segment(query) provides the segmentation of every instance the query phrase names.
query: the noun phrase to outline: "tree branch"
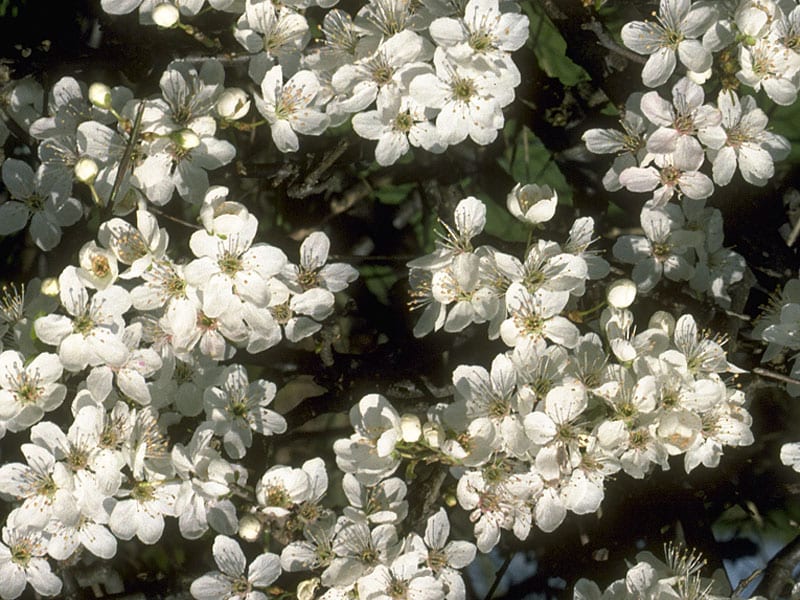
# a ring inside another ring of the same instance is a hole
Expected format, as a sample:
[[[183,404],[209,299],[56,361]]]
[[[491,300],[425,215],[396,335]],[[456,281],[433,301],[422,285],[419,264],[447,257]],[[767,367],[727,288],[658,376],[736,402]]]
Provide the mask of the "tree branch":
[[[795,568],[800,562],[800,535],[798,535],[770,560],[764,572],[764,577],[754,593],[765,596],[768,600],[777,600],[781,593],[789,584],[793,582],[792,575]]]

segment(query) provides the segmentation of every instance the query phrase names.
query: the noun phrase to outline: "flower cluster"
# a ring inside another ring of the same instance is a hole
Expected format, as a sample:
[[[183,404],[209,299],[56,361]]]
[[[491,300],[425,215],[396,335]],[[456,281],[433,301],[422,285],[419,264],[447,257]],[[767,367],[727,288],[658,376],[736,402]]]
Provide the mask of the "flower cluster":
[[[680,0],[661,0],[656,23],[640,21],[629,23],[621,30],[625,45],[638,53],[649,57],[642,73],[643,83],[649,87],[657,87],[667,82],[675,70],[678,58],[686,71],[699,80],[706,80],[712,73],[713,55],[718,54],[721,62],[733,62],[739,68],[729,68],[736,80],[758,92],[763,88],[770,99],[781,105],[791,104],[796,100],[798,88],[794,77],[800,69],[800,55],[796,47],[796,7],[791,3],[787,4],[771,0],[740,0],[736,2],[711,3]]]
[[[530,245],[523,260],[487,245],[474,247],[472,240],[484,230],[487,207],[479,200],[471,196],[459,202],[455,210],[453,227],[443,223],[445,230],[433,253],[409,262],[413,308],[425,308],[413,332],[419,337],[440,329],[450,332],[460,331],[471,324],[489,322],[489,339],[501,337],[508,346],[532,343],[546,338],[568,347],[574,347],[578,337],[577,329],[560,315],[572,297],[583,296],[587,280],[600,278],[608,274],[608,263],[587,249],[592,241],[594,222],[589,216],[575,221],[564,244],[541,239]],[[552,219],[557,201],[557,194],[547,186],[529,185],[515,187],[507,199],[510,211],[529,224],[535,225]]]
[[[791,148],[787,139],[769,130],[767,114],[759,107],[757,97],[739,90],[746,85],[756,94],[762,89],[775,104],[788,105],[796,101],[800,55],[795,47],[797,8],[771,0],[713,3],[678,0],[662,0],[655,21],[637,21],[624,25],[621,39],[630,50],[649,57],[642,71],[642,81],[648,88],[659,88],[673,81],[669,97],[656,89],[630,95],[621,114],[621,129],[590,129],[582,135],[587,148],[593,153],[618,155],[602,181],[606,189],[650,194],[640,217],[647,239],[627,238],[619,241],[614,253],[621,261],[636,264],[633,277],[643,292],[651,290],[663,275],[672,280],[689,282],[695,293],[708,294],[724,308],[730,304],[727,288],[743,278],[744,259],[724,246],[721,232],[686,238],[684,222],[693,220],[699,211],[712,212],[702,204],[713,195],[715,187],[730,185],[738,169],[743,181],[762,187],[775,175],[775,162],[787,157]],[[683,214],[670,202],[675,197],[691,207],[692,215]],[[705,87],[717,90],[714,100],[707,103]]]
[[[400,411],[382,394],[370,393],[348,408],[353,433],[332,444],[341,482],[319,456],[294,465],[260,460],[259,452],[289,428],[270,369],[232,362],[287,342],[313,348],[333,336],[337,299],[360,274],[349,264],[329,262],[332,241],[321,230],[304,237],[295,263],[281,247],[265,242],[254,207],[228,199],[229,188],[210,184],[213,172],[233,162],[235,134],[267,125],[278,153],[297,152],[303,135],[319,135],[350,120],[354,134],[375,142],[376,163],[390,166],[416,147],[437,154],[469,138],[481,146],[495,141],[522,77],[511,56],[527,42],[529,22],[516,3],[496,0],[372,0],[340,10],[329,0],[180,0],[100,0],[112,16],[139,11],[140,22],[178,28],[214,46],[185,20],[208,10],[227,11],[236,42],[246,50],[247,88],[227,87],[224,63],[214,58],[170,61],[153,96],[63,76],[47,92],[28,78],[0,88],[0,143],[11,124],[32,138],[1,165],[8,197],[0,206],[0,236],[27,229],[39,250],[53,250],[67,227],[91,213],[97,234],[56,277],[4,289],[0,301],[0,436],[21,441],[0,466],[0,494],[9,505],[0,544],[0,599],[15,599],[30,585],[42,597],[61,594],[60,568],[115,557],[120,539],[157,544],[172,517],[185,540],[208,538],[216,569],[196,577],[188,590],[195,599],[246,598],[462,600],[468,592],[460,571],[499,543],[504,530],[525,541],[533,529],[554,532],[568,516],[598,512],[608,479],[623,473],[638,480],[681,459],[685,471],[718,465],[725,448],[752,444],[751,417],[720,339],[701,330],[693,315],[655,311],[644,326],[635,299],[666,277],[730,307],[729,287],[744,279],[744,257],[724,247],[721,212],[705,203],[736,176],[763,187],[789,152],[788,140],[770,131],[756,99],[761,90],[778,105],[794,103],[800,84],[800,9],[770,0],[715,3],[662,0],[656,21],[626,24],[621,37],[629,49],[649,57],[641,76],[650,89],[673,83],[669,96],[656,89],[631,95],[621,116],[622,130],[591,129],[582,136],[590,152],[618,155],[603,181],[607,189],[649,194],[639,218],[644,235],[619,235],[612,254],[634,270],[605,288],[605,302],[585,309],[612,267],[594,250],[595,220],[582,215],[557,242],[540,234],[554,217],[559,195],[547,185],[517,184],[505,199],[508,211],[531,232],[520,256],[506,240],[484,245],[487,205],[472,195],[460,201],[431,253],[408,262],[412,308],[421,309],[414,336],[484,325],[501,350],[488,365],[458,364],[452,374],[452,398]],[[731,592],[700,576],[699,556],[669,547],[666,565],[648,554],[605,591],[583,579],[575,588],[575,599],[724,596]],[[800,350],[800,279],[785,285],[753,332],[769,346],[763,360]],[[448,480],[476,542],[452,539],[447,495],[434,489],[420,512],[409,487],[421,465]],[[186,244],[157,221],[176,194],[186,201]],[[784,445],[780,459],[800,472],[800,443]],[[718,82],[716,98],[706,103],[706,81]],[[793,356],[792,376],[800,379],[800,358]],[[244,122],[253,107],[264,120]],[[723,74],[713,81],[715,59]]]
[[[764,342],[767,346],[761,358],[762,362],[770,362],[787,353],[791,353],[792,367],[789,375],[796,380],[800,379],[800,318],[800,279],[794,278],[788,281],[783,288],[774,295],[754,326],[752,336]],[[782,445],[780,457],[782,462],[800,472],[800,442],[793,442]],[[785,389],[793,397],[800,397],[800,386],[796,383],[787,383]]]
[[[444,323],[445,330],[461,330],[469,324],[494,319],[495,331],[511,349],[493,359],[490,371],[479,365],[460,365],[453,374],[456,402],[431,408],[427,415],[429,435],[416,439],[417,452],[430,452],[447,464],[458,481],[458,502],[471,513],[479,550],[490,551],[505,528],[524,541],[533,524],[544,531],[553,531],[570,511],[581,514],[597,511],[603,498],[605,478],[619,470],[642,479],[656,465],[669,469],[668,457],[682,455],[687,473],[701,464],[716,467],[724,446],[749,445],[753,440],[743,392],[728,385],[722,376],[741,371],[729,363],[719,342],[700,333],[693,317],[654,313],[646,329],[637,333],[633,313],[627,309],[636,295],[632,282],[609,290],[609,305],[598,321],[603,337],[591,332],[582,335],[575,323],[561,315],[573,295],[580,295],[590,274],[589,264],[598,265],[600,258],[585,253],[592,227],[577,245],[575,233],[565,246],[531,239],[524,262],[486,246],[473,249],[471,240],[484,226],[483,204],[470,197],[457,205],[454,228],[447,227],[445,241],[434,253],[411,263],[411,278],[417,298],[428,292],[428,323]],[[370,485],[392,474],[401,462],[395,448],[404,435],[400,417],[385,403],[377,402],[374,407],[362,401],[359,415],[350,414],[357,434],[336,444],[338,466]],[[513,206],[527,196],[535,205],[517,214],[527,217],[536,205],[544,212],[541,188],[515,189],[509,201]],[[415,268],[432,274],[414,279]],[[487,305],[500,312],[500,317],[486,309]],[[448,303],[457,304],[444,316]],[[418,281],[430,281],[426,289]]]
[[[247,484],[248,472],[233,461],[244,458],[256,433],[265,437],[285,432],[285,418],[269,408],[277,387],[264,379],[251,380],[242,364],[219,365],[242,348],[254,353],[279,343],[284,336],[294,342],[316,334],[334,311],[334,293],[344,290],[358,275],[353,266],[327,263],[329,240],[323,232],[311,233],[300,247],[300,264],[292,264],[282,251],[266,243],[254,243],[258,221],[241,203],[226,200],[226,188],[210,187],[198,215],[202,224],[188,240],[194,260],[180,264],[169,257],[169,236],[149,210],[136,211],[136,226],[117,216],[99,226],[98,243],[88,242],[80,249],[77,266],[67,266],[56,280],[24,290],[6,289],[2,303],[3,340],[10,348],[0,353],[0,433],[29,431],[31,441],[20,446],[24,462],[6,462],[0,469],[0,492],[17,503],[3,528],[4,570],[15,575],[0,585],[2,598],[16,598],[28,582],[42,595],[58,594],[61,584],[45,559],[70,560],[82,549],[104,560],[115,556],[118,539],[154,544],[162,537],[166,517],[176,517],[181,535],[196,540],[211,528],[223,536],[235,534],[240,526],[232,494]],[[308,497],[291,496],[307,505],[320,499],[328,482],[320,459],[307,468],[316,484],[307,483]],[[171,440],[166,427],[191,418],[193,435],[183,443]],[[270,486],[265,478],[256,487],[253,503],[267,510],[276,503],[262,488]],[[72,420],[62,425],[42,419],[67,401]],[[63,382],[69,376],[71,393]],[[53,352],[41,352],[42,343]]]
[[[235,37],[250,55],[249,73],[262,92],[253,98],[257,110],[269,124],[275,145],[282,153],[299,150],[298,134],[317,135],[353,116],[353,128],[362,138],[378,141],[374,156],[380,165],[393,164],[413,146],[437,153],[469,137],[481,146],[493,142],[504,123],[502,109],[510,103],[522,78],[510,55],[528,40],[528,20],[515,5],[502,5],[496,0],[471,0],[464,5],[454,2],[438,2],[418,7],[409,2],[393,0],[371,0],[352,15],[339,8],[329,10],[322,19],[322,39],[313,44],[306,10],[315,4],[328,10],[336,1],[271,3],[249,0],[242,4],[229,1],[211,2],[212,8],[240,14],[235,27]],[[180,27],[180,14],[195,16],[204,2],[180,3],[179,8],[145,1],[103,0],[103,8],[114,15],[128,13],[139,7],[140,21]],[[221,117],[238,120],[246,114],[250,99],[242,92],[235,103],[228,96],[218,105]]]
[[[665,547],[664,562],[647,550],[636,555],[636,563],[630,566],[624,578],[613,582],[603,592],[595,582],[585,579],[578,581],[574,589],[573,600],[603,600],[607,599],[632,600],[644,598],[706,598],[710,600],[735,600],[740,597],[732,591],[723,570],[717,570],[709,577],[703,576],[702,571],[706,565],[706,561],[699,552],[680,546],[669,544]],[[764,596],[752,596],[752,600],[764,600]]]
[[[103,206],[112,203],[118,213],[130,212],[141,200],[164,206],[176,192],[186,201],[198,204],[209,187],[208,172],[231,163],[237,150],[230,142],[217,136],[220,125],[227,127],[247,115],[253,103],[269,125],[275,145],[282,153],[299,150],[298,134],[317,135],[353,116],[353,130],[366,139],[377,140],[376,159],[381,165],[393,164],[413,146],[438,153],[468,137],[480,145],[492,142],[504,123],[503,108],[512,102],[521,75],[509,55],[524,44],[528,35],[528,18],[495,1],[472,0],[459,10],[454,3],[438,3],[419,12],[408,2],[376,0],[363,6],[354,17],[340,9],[330,10],[322,21],[324,40],[311,47],[305,3],[272,3],[248,0],[236,25],[236,38],[251,55],[249,74],[262,93],[250,95],[240,88],[224,88],[225,72],[221,63],[213,58],[199,65],[180,60],[170,63],[160,78],[161,97],[148,100],[134,98],[131,89],[95,83],[88,89],[72,77],[64,77],[53,86],[45,117],[35,95],[43,93],[34,82],[18,82],[9,95],[10,115],[38,141],[38,166],[14,159],[4,162],[1,176],[12,198],[0,206],[0,236],[23,230],[30,220],[30,233],[41,250],[52,250],[60,241],[61,229],[81,219],[85,208],[73,196],[74,181],[89,185],[94,201]],[[171,7],[177,24],[180,12],[191,17],[201,10],[204,1],[175,4],[136,0],[103,0],[103,9],[115,15],[139,9],[144,22],[160,21],[153,14]],[[211,2],[213,9],[237,12],[243,10],[239,2]],[[132,172],[121,162],[128,146],[135,146]]]
[[[623,263],[633,264],[632,277],[641,292],[652,290],[663,277],[678,282],[688,282],[694,292],[711,296],[716,303],[724,307],[729,307],[731,301],[729,293],[730,286],[742,280],[746,267],[744,257],[723,245],[724,238],[721,212],[715,208],[707,207],[704,200],[694,200],[685,195],[680,204],[669,203],[661,207],[645,207],[640,214],[640,222],[645,235],[625,235],[618,238],[613,248],[613,255]]]

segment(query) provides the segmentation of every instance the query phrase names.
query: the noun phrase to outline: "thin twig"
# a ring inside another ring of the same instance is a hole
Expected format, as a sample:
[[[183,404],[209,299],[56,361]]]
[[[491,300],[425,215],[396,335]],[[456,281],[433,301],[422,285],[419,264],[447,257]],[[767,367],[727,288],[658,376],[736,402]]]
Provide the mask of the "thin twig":
[[[734,598],[744,591],[744,589],[754,581],[758,576],[764,572],[763,568],[759,568],[754,570],[750,575],[740,581],[737,586],[733,591],[732,597]]]
[[[419,257],[415,255],[366,255],[344,254],[330,254],[328,258],[331,260],[336,260],[355,264],[367,262],[390,263],[404,263]]]
[[[193,224],[177,217],[175,217],[153,206],[149,206],[148,209],[158,215],[168,219],[192,229],[197,230],[202,229],[202,227],[196,224]]]
[[[107,205],[109,208],[113,208],[113,206],[132,157],[135,148],[138,143],[139,132],[145,108],[146,101],[142,100],[139,104],[132,127],[129,134],[129,140],[119,164],[117,172],[109,197]]]
[[[324,173],[329,170],[348,148],[349,142],[344,138],[339,141],[337,145],[323,156],[318,165],[309,173],[301,184],[296,184],[289,187],[287,193],[290,197],[297,198],[304,198],[314,193],[316,187]]]
[[[510,553],[506,558],[504,562],[497,572],[491,587],[490,588],[487,593],[484,600],[490,600],[493,598],[494,594],[498,587],[501,580],[509,567],[512,560],[516,553]]]
[[[787,247],[792,247],[797,240],[798,236],[800,236],[800,217],[794,225],[789,236],[786,241]]]
[[[760,376],[780,381],[789,384],[800,385],[800,380],[772,371],[758,367],[752,369],[753,373]]]
[[[641,64],[646,64],[647,58],[617,44],[605,30],[603,26],[599,21],[592,19],[590,22],[581,24],[582,29],[593,32],[598,39],[598,43],[605,48],[633,62]]]

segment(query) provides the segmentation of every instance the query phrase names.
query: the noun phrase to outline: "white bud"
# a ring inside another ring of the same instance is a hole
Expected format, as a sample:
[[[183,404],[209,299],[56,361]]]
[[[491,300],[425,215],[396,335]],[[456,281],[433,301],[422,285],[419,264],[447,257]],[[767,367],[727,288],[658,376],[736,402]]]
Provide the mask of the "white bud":
[[[154,22],[159,26],[163,28],[173,28],[178,22],[180,17],[178,8],[171,3],[165,2],[154,7],[151,15]]]
[[[48,277],[50,278],[45,278],[42,282],[40,290],[42,294],[47,296],[54,297],[59,295],[60,291],[60,286],[57,278],[53,277]]]
[[[238,534],[241,539],[248,542],[253,542],[257,541],[262,529],[262,523],[257,517],[251,514],[244,514],[239,521]]]
[[[712,73],[712,67],[702,72],[687,71],[686,75],[688,79],[699,85],[704,85],[707,80],[711,77]]]
[[[192,150],[200,145],[200,140],[196,133],[189,129],[183,129],[172,134],[173,139],[183,150]]]
[[[444,440],[444,432],[441,426],[437,423],[428,421],[422,427],[422,433],[425,440],[428,445],[433,448],[439,448]]]
[[[507,197],[507,208],[515,218],[532,225],[548,221],[553,218],[558,202],[557,192],[546,185],[541,186],[534,184],[522,186],[518,183]]]
[[[88,97],[90,102],[95,106],[104,109],[109,109],[112,105],[112,94],[111,89],[107,84],[96,82],[91,84],[88,91]]]
[[[302,581],[297,585],[296,596],[298,600],[313,600],[316,591],[320,583],[320,578],[316,577]]]
[[[648,328],[654,328],[663,330],[669,337],[672,337],[675,326],[675,319],[670,313],[663,311],[656,311],[651,317],[648,324]]]
[[[420,419],[417,415],[406,413],[401,416],[401,429],[403,442],[414,443],[418,441],[422,435],[422,431]]]
[[[234,87],[227,89],[222,93],[217,101],[216,106],[217,113],[223,118],[230,120],[236,120],[242,118],[248,113],[250,106],[250,101],[249,97],[245,91],[239,88]]]
[[[623,309],[629,307],[636,298],[637,290],[636,284],[630,279],[624,278],[615,281],[609,285],[606,291],[606,297],[608,304],[617,309]]]
[[[92,159],[87,157],[83,157],[78,160],[74,166],[74,174],[76,179],[81,182],[87,184],[93,183],[98,173],[99,169],[98,164]]]

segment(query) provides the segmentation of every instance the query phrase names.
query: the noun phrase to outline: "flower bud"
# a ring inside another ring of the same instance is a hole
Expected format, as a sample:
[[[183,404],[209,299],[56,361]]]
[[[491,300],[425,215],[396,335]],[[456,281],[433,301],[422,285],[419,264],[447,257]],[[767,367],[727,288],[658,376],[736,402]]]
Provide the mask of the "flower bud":
[[[687,71],[686,75],[688,79],[699,85],[703,85],[710,78],[712,74],[712,68],[708,68],[707,70],[701,72]]]
[[[172,139],[184,150],[188,151],[198,147],[200,144],[200,139],[195,132],[190,129],[183,129],[172,134]]]
[[[248,542],[255,542],[261,533],[262,525],[261,521],[255,516],[251,514],[244,514],[239,521],[238,534],[241,539]]]
[[[178,22],[180,17],[178,8],[174,5],[168,2],[164,2],[154,7],[152,13],[152,19],[157,25],[163,28],[173,28]]]
[[[220,117],[230,120],[237,120],[243,117],[248,113],[250,106],[250,99],[246,92],[240,88],[232,87],[223,91],[216,103],[216,110]]]
[[[656,311],[651,317],[648,324],[648,328],[654,328],[663,330],[669,337],[672,337],[675,326],[675,319],[670,313],[663,311]]]
[[[401,416],[401,432],[403,441],[410,443],[413,443],[418,441],[422,435],[422,431],[420,419],[417,415],[406,413]]]
[[[507,197],[507,207],[514,217],[522,221],[533,225],[548,221],[554,216],[558,201],[557,192],[547,185],[541,186],[534,184],[522,186],[518,183]]]
[[[441,426],[437,423],[428,421],[422,427],[422,434],[427,444],[433,448],[439,448],[444,440],[444,432]]]
[[[112,94],[111,89],[107,84],[96,82],[91,84],[88,91],[88,98],[91,103],[98,108],[107,109],[111,108],[112,104]]]
[[[637,291],[636,285],[631,279],[624,278],[615,281],[609,285],[606,291],[606,298],[609,305],[618,309],[623,309],[629,307],[635,299]]]
[[[74,166],[74,175],[77,180],[88,185],[93,183],[99,171],[99,168],[97,164],[93,159],[87,157],[83,157],[78,160]]]
[[[53,277],[50,277],[43,279],[40,290],[43,295],[53,297],[58,296],[60,292],[60,286],[57,278]]]
[[[316,591],[320,583],[320,578],[314,576],[313,578],[302,581],[298,584],[296,591],[296,596],[298,600],[313,600]]]

